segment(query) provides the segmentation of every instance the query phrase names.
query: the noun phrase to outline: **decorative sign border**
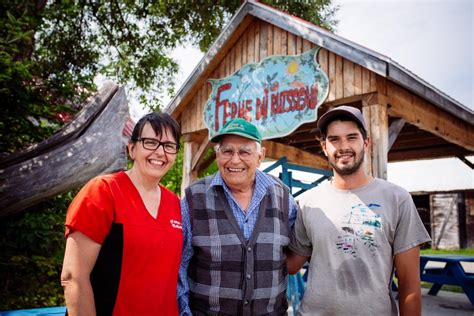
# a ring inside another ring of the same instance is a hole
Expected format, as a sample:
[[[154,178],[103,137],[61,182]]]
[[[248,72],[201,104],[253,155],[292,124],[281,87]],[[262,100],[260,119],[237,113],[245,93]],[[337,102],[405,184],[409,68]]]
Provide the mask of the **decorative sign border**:
[[[329,90],[329,80],[327,74],[321,70],[316,58],[319,48],[314,48],[300,55],[290,56],[269,56],[257,64],[247,64],[232,75],[222,79],[209,79],[212,89],[210,96],[204,107],[204,122],[209,131],[209,138],[213,137],[226,122],[236,117],[240,117],[252,122],[258,127],[264,139],[282,137],[290,134],[301,125],[308,122],[314,122],[317,118],[317,110],[327,97]]]

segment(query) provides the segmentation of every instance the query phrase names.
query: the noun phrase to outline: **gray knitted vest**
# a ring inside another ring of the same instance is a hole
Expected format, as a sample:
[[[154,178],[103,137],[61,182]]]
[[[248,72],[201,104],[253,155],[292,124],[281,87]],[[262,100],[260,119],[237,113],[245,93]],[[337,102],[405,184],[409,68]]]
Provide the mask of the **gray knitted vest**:
[[[284,250],[289,243],[288,216],[288,189],[280,182],[268,188],[260,206],[257,222],[250,239],[246,241],[227,200],[222,186],[209,187],[214,176],[210,176],[198,181],[186,190],[186,198],[189,206],[192,231],[192,243],[194,254],[189,264],[188,275],[190,286],[190,307],[194,315],[285,315],[288,307],[286,293],[288,279]]]

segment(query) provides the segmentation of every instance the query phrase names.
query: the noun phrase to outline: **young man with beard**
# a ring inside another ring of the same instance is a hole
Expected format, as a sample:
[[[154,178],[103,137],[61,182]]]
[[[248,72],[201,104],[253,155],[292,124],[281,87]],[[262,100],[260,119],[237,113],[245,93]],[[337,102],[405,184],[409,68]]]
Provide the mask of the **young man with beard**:
[[[398,315],[397,304],[391,291],[392,271],[396,268],[399,284],[399,306],[401,315],[421,315],[421,300],[419,266],[419,245],[431,240],[420,219],[410,194],[402,188],[381,179],[377,179],[367,174],[364,165],[364,155],[369,145],[366,126],[362,113],[356,108],[348,106],[339,106],[325,113],[319,120],[317,124],[321,132],[321,145],[334,174],[331,181],[306,192],[299,201],[301,210],[298,214],[294,236],[289,248],[293,253],[287,259],[289,273],[296,273],[310,257],[308,282],[300,310],[301,315]]]

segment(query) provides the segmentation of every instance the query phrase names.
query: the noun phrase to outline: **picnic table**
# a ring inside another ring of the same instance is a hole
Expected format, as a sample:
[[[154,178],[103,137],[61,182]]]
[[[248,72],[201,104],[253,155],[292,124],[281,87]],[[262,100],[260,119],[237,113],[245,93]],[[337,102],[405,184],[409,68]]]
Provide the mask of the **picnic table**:
[[[443,285],[456,285],[462,287],[462,288],[469,299],[472,305],[474,305],[474,274],[466,272],[462,266],[462,262],[474,262],[474,256],[452,255],[422,255],[420,258],[420,276],[422,281],[428,282],[433,284],[428,293],[430,295],[436,295]],[[427,267],[428,262],[438,262],[445,263],[445,267]]]
[[[49,307],[45,308],[27,309],[20,310],[4,311],[0,311],[0,316],[61,316],[65,315],[66,309],[65,305],[60,307]]]

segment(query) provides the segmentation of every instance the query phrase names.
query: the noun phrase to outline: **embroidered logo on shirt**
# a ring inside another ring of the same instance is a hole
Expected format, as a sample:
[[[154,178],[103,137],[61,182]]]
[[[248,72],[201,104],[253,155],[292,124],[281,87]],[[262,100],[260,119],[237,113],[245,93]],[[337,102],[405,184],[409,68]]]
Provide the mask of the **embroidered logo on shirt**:
[[[180,221],[175,220],[171,219],[170,222],[171,226],[174,228],[181,229],[182,231],[182,225]]]

